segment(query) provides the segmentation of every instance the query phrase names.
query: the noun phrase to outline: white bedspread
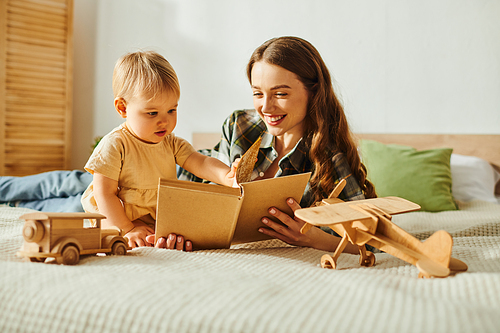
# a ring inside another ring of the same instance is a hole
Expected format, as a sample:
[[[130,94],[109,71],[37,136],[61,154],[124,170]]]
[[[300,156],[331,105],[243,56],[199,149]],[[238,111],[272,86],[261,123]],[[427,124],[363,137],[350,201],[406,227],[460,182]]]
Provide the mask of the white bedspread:
[[[417,279],[418,271],[415,267],[385,253],[376,253],[376,266],[369,268],[359,268],[359,256],[344,254],[339,257],[337,270],[320,269],[319,260],[324,252],[312,249],[290,247],[276,240],[244,245],[227,250],[200,251],[192,253],[146,248],[134,249],[126,256],[86,257],[76,266],[22,262],[15,254],[22,244],[21,230],[23,222],[17,218],[28,210],[0,207],[0,332],[253,332],[500,332],[500,205],[483,202],[460,204],[461,211],[438,213],[411,213],[393,217],[394,221],[421,239],[428,237],[433,230],[446,229],[454,238],[453,256],[467,263],[470,271],[443,279]]]

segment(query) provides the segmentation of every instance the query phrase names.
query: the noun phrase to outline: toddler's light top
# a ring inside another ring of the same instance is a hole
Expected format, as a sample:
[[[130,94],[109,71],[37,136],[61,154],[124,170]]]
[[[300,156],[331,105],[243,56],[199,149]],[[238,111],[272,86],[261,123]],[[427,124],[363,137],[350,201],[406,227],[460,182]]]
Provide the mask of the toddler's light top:
[[[158,143],[147,143],[137,138],[122,124],[103,137],[86,164],[85,169],[91,173],[96,172],[109,178],[118,181],[118,196],[121,200],[128,218],[132,221],[145,215],[150,214],[156,220],[156,212],[157,194],[159,179],[176,179],[176,164],[182,166],[186,160],[195,150],[189,142],[171,133]],[[93,183],[91,183],[82,197],[82,204],[85,211],[99,213],[93,192]]]

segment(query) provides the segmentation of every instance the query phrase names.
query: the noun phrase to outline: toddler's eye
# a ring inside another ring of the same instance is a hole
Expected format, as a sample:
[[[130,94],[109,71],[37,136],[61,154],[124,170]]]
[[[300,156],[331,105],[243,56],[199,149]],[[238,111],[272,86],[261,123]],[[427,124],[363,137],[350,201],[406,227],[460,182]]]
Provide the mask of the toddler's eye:
[[[149,112],[148,115],[153,116],[155,116],[159,113],[157,112]]]
[[[172,109],[167,112],[170,114],[177,111],[176,109]]]

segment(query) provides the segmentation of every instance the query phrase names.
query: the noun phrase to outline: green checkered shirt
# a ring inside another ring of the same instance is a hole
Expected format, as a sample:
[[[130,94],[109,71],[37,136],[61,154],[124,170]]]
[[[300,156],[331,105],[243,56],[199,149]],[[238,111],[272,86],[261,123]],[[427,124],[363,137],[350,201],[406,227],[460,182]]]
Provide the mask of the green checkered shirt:
[[[262,175],[279,155],[274,148],[274,136],[268,133],[265,124],[255,110],[237,110],[224,121],[220,142],[212,149],[200,150],[203,154],[214,157],[229,165],[237,158],[241,157],[260,136],[262,137],[258,158],[252,175],[252,179]],[[313,165],[308,157],[308,150],[304,141],[300,140],[290,152],[279,161],[279,169],[275,177],[290,175],[312,171]],[[332,177],[338,182],[351,174],[349,165],[343,154],[333,154],[332,158],[334,166]],[[355,178],[350,176],[345,187],[338,197],[344,201],[364,199],[364,196]],[[178,179],[202,182],[203,180],[181,168],[178,173]],[[311,206],[313,199],[308,185],[305,190],[301,203],[302,208]]]

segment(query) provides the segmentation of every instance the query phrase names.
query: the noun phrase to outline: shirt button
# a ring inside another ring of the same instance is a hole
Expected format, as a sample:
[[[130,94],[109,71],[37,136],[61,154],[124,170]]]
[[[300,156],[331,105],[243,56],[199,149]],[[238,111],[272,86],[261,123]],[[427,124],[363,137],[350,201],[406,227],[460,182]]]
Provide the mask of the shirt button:
[[[259,175],[261,177],[263,177],[265,175],[264,172],[260,172]]]

